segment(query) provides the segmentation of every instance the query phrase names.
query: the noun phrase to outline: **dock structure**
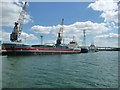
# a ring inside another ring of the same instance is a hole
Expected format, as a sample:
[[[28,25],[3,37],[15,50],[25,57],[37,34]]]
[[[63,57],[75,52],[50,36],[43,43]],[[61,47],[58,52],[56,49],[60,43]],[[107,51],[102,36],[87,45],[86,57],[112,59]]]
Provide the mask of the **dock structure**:
[[[120,47],[106,47],[96,46],[96,49],[99,51],[120,51]],[[91,46],[86,46],[86,48],[89,48]],[[79,46],[79,48],[82,48],[82,46]]]
[[[116,47],[97,47],[99,51],[120,51],[120,48]]]

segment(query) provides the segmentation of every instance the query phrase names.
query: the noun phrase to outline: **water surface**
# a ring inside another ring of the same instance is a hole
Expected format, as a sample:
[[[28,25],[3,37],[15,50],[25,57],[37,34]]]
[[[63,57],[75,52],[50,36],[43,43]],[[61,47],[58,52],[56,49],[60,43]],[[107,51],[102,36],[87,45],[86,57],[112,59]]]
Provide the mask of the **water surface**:
[[[110,52],[106,51],[108,52],[103,52],[91,53],[81,54],[53,55],[33,56],[12,56],[6,57],[8,56],[2,56],[2,84],[3,88],[117,88],[118,86],[118,52]]]

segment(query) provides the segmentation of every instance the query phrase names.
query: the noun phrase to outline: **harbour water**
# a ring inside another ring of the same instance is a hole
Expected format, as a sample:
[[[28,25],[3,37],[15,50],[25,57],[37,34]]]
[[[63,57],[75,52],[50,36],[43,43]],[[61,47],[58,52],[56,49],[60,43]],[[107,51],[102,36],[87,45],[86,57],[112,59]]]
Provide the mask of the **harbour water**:
[[[107,51],[99,51],[101,52],[81,54],[53,55],[33,56],[8,56],[10,57],[5,56],[1,56],[2,68],[2,87],[5,88],[117,88],[118,86],[118,52],[116,51],[111,52]],[[1,82],[1,78],[0,80]]]

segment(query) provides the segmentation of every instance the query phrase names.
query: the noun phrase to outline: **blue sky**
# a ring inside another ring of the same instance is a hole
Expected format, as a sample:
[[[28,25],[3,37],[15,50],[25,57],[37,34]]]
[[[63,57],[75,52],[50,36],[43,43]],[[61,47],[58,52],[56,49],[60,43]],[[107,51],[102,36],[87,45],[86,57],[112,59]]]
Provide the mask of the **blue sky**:
[[[86,27],[90,27],[91,30],[87,29],[89,28],[85,29],[88,30],[86,37],[86,41],[88,45],[92,42],[93,42],[93,40],[96,45],[100,45],[99,43],[103,43],[102,45],[105,46],[105,43],[103,42],[99,42],[101,38],[104,39],[108,40],[108,42],[106,42],[106,46],[109,45],[109,43],[108,43],[110,39],[113,39],[112,41],[117,44],[118,43],[113,41],[116,37],[116,40],[118,36],[117,34],[117,30],[118,29],[114,28],[117,24],[116,22],[112,21],[110,21],[112,16],[112,14],[110,18],[107,18],[107,13],[104,13],[104,9],[101,7],[100,6],[96,8],[97,2],[90,6],[91,2],[29,2],[27,8],[28,21],[24,26],[23,28],[24,36],[26,35],[28,38],[28,40],[26,37],[26,42],[31,44],[40,43],[40,35],[43,35],[44,37],[44,43],[50,42],[48,43],[55,42],[58,30],[59,31],[61,20],[63,18],[65,19],[64,24],[65,25],[64,28],[65,33],[66,43],[71,40],[73,36],[77,36],[75,37],[79,44],[82,44],[82,38],[83,40],[82,31],[82,27],[86,28]],[[12,32],[13,24],[15,21],[16,18],[17,21],[17,17],[16,17],[13,22],[8,26],[7,26],[3,24],[3,32],[6,32],[7,34]],[[29,35],[30,35],[35,39],[29,39]],[[13,12],[17,12],[17,14],[19,14],[17,11],[20,7]],[[105,7],[106,11],[110,9],[109,8]],[[51,30],[54,28],[56,30]],[[101,1],[103,0],[99,0],[97,1]],[[101,3],[103,2],[99,2],[97,3]],[[34,38],[35,36],[36,38],[36,39]],[[112,5],[111,2],[110,4]],[[5,10],[3,13],[4,14]],[[5,14],[7,15],[6,12]],[[112,13],[114,13],[113,11]],[[10,15],[9,13],[8,15]],[[73,34],[72,32],[73,30]],[[108,37],[109,39],[107,39]],[[104,5],[103,6],[104,8]],[[4,10],[4,7],[3,8]],[[3,17],[4,19],[4,16]],[[101,30],[98,30],[99,29]],[[55,33],[52,33],[53,32]],[[112,37],[114,38],[111,38]]]
[[[96,12],[89,8],[87,8],[90,3],[88,2],[74,2],[76,3],[70,2],[60,2],[62,3],[58,2],[54,3],[52,2],[48,3],[50,2],[44,2],[46,3],[40,2],[31,2],[30,1],[29,6],[27,10],[33,18],[34,22],[34,24],[45,25],[56,25],[60,23],[61,18],[64,18],[65,20],[65,24],[71,24],[77,21],[85,21],[89,20],[95,22],[101,22],[102,20],[102,18],[99,18],[100,14],[100,12]]]
[[[30,29],[33,25],[50,26],[57,25],[61,23],[61,19],[63,18],[65,19],[64,24],[66,25],[73,24],[75,22],[84,22],[89,20],[90,21],[94,22],[98,22],[98,23],[103,21],[103,19],[98,16],[100,16],[100,12],[96,12],[89,8],[87,8],[90,3],[91,2],[74,2],[76,3],[70,2],[49,2],[51,3],[47,2],[30,2],[28,7],[27,9],[28,13],[32,16],[33,21],[32,23],[28,23],[25,27],[24,25],[24,30],[25,32],[29,32],[28,29],[30,30]],[[47,35],[50,37],[47,37],[47,36],[43,34],[46,37],[43,37],[47,39],[51,37],[51,35]],[[56,40],[56,37],[52,38]],[[38,36],[39,38],[39,34],[37,34]],[[90,38],[92,39],[92,35]],[[88,38],[87,41],[89,41]],[[81,39],[83,38],[82,36]],[[49,43],[49,40],[48,41]]]

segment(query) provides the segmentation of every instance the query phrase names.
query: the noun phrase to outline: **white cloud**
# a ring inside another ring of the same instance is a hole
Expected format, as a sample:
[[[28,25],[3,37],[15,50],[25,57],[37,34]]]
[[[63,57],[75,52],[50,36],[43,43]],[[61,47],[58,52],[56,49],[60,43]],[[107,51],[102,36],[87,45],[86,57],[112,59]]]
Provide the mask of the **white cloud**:
[[[105,22],[113,22],[117,23],[118,21],[118,11],[105,11],[107,12],[103,12],[101,15],[101,17],[103,17]]]
[[[82,43],[82,40],[80,40],[84,38],[80,38],[83,36],[83,32],[84,28],[86,31],[86,35],[88,35],[93,34],[91,35],[101,34],[105,32],[109,31],[109,29],[105,23],[96,23],[89,21],[85,21],[87,22],[76,22],[70,25],[66,25],[62,26],[64,27],[63,35],[65,42],[66,43],[67,43],[71,41],[73,36],[75,36],[76,41],[80,44]],[[50,26],[42,26],[36,25],[32,27],[31,26],[31,31],[36,32],[34,33],[39,33],[49,35],[56,37],[57,37],[57,33],[58,33],[61,26],[62,25]]]
[[[88,31],[85,31],[89,33],[87,34],[97,34],[105,32],[107,32],[109,29],[105,23],[96,23],[89,21],[85,21],[87,22],[77,22],[72,25],[75,26],[77,30],[82,30],[86,29]]]
[[[2,30],[0,30],[0,39],[3,41],[9,41],[10,39],[9,35],[10,37],[10,35],[11,34]]]
[[[105,23],[106,22],[113,22],[117,23],[118,21],[118,7],[117,2],[120,0],[98,0],[93,3],[91,3],[88,7],[93,9],[94,10],[102,12],[101,17],[104,18]]]
[[[90,4],[88,7],[91,8],[96,11],[100,11],[101,13],[100,17],[101,16],[103,19],[104,17],[104,21],[107,25],[109,29],[114,30],[118,30],[118,21],[119,23],[118,18],[118,6],[117,4],[119,0],[99,0],[95,1],[96,2]],[[120,35],[116,33],[108,33],[110,34],[100,35],[96,36],[95,39],[96,45],[101,46],[118,46],[118,39]]]
[[[116,38],[120,37],[120,35],[116,33],[110,33],[108,34],[96,36],[96,38],[101,39],[118,39]]]
[[[20,37],[23,41],[24,39],[31,40],[37,40],[38,39],[34,34],[30,34],[23,32],[22,32]]]
[[[87,34],[97,34],[101,33],[106,32],[109,30],[106,25],[107,24],[101,23],[94,23],[90,21],[86,21],[88,22],[75,22],[74,24],[68,25],[64,25],[64,36],[69,36],[73,37],[74,36],[78,36],[79,37],[83,35],[83,30],[86,29]],[[52,26],[42,26],[36,25],[32,27],[31,26],[31,30],[37,33],[50,34],[55,34],[56,35],[59,30],[61,26],[62,25]]]
[[[6,2],[8,1],[4,2],[0,2],[0,8],[2,8],[2,12],[1,10],[2,14],[1,13],[2,17],[1,15],[0,18],[1,16],[0,21],[2,21],[2,25],[0,25],[1,26],[13,26],[14,25],[14,21],[15,22],[18,20],[20,12],[22,9],[21,5],[22,6],[24,5],[20,3],[17,2],[20,0],[9,0],[11,1]],[[26,14],[25,16],[25,20],[24,23],[29,23],[27,22],[31,21],[30,15]]]
[[[108,33],[110,34],[99,35],[95,37],[95,42],[97,46],[111,46],[109,47],[113,46],[117,47],[118,45],[118,38],[120,38],[120,35],[116,33]]]
[[[23,32],[22,31],[20,38],[23,42],[26,38],[26,40],[32,40],[30,41],[34,40],[38,40],[38,39],[34,34],[30,34]],[[7,32],[3,30],[1,30],[0,33],[0,40],[4,41],[2,42],[6,42],[10,41],[10,33]]]
[[[20,0],[1,0],[1,2],[18,2]]]
[[[34,26],[30,29],[37,33],[49,34],[52,29],[52,27],[46,26],[47,27],[43,26],[36,25]]]
[[[112,0],[98,0],[96,1],[93,3],[92,3],[87,7],[91,7],[93,10],[102,11],[106,12],[107,11],[117,10],[118,9],[117,4],[116,2],[118,1]]]

